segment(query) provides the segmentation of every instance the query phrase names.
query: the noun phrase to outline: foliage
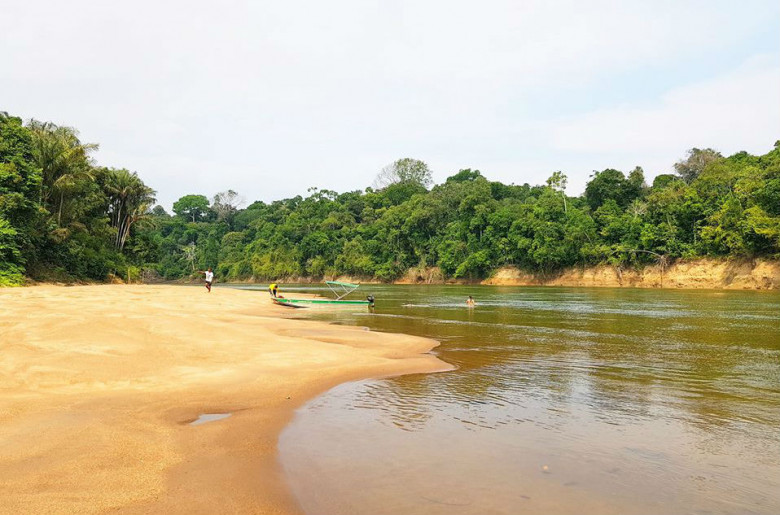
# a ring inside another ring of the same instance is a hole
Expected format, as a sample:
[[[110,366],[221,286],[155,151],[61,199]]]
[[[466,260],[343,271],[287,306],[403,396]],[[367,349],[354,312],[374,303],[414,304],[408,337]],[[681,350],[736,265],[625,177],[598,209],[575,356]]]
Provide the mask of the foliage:
[[[77,194],[85,183],[91,180],[92,163],[88,155],[99,147],[95,144],[82,144],[78,138],[78,131],[69,127],[61,127],[49,122],[41,122],[32,119],[28,126],[32,137],[32,157],[35,164],[42,172],[42,182],[40,196],[42,206],[52,213],[56,213],[57,225],[62,226],[77,217],[79,198]]]
[[[23,281],[21,261],[21,255],[16,243],[17,231],[12,227],[8,221],[0,216],[0,286],[11,286],[21,284]]]
[[[36,235],[36,226],[40,222],[39,203],[39,193],[41,189],[41,171],[33,161],[32,144],[32,135],[22,124],[21,119],[0,112],[0,285],[17,284],[21,282],[24,263],[34,254]]]
[[[374,182],[374,186],[381,189],[394,184],[413,184],[428,188],[432,183],[432,175],[426,163],[422,161],[410,158],[402,158],[385,167],[377,176]]]
[[[32,134],[22,126],[21,119],[9,116],[4,113],[0,113],[0,215],[8,219],[14,226],[19,227],[26,225],[35,214],[38,197],[41,186],[41,172],[34,162],[32,151]]]
[[[613,169],[607,169],[601,172],[595,172],[591,181],[587,184],[585,192],[585,199],[591,210],[595,212],[601,205],[610,200],[615,201],[620,207],[625,208],[634,200],[642,196],[644,188],[644,175],[642,169],[637,167],[630,173],[628,178],[620,171]]]
[[[81,143],[76,129],[33,120],[24,126],[20,119],[1,114],[0,119],[0,277],[3,284],[20,282],[25,275],[40,280],[104,280],[110,275],[125,276],[131,261],[139,257],[124,249],[126,242],[134,236],[134,226],[146,216],[154,194],[135,174],[125,170],[116,170],[96,167],[90,157],[97,145]]]
[[[205,216],[209,213],[209,202],[207,196],[191,194],[182,197],[173,204],[173,210],[176,215],[186,219],[190,219],[193,223],[205,220]]]
[[[132,173],[125,169],[105,169],[101,170],[103,189],[108,199],[108,213],[110,217],[111,227],[117,231],[114,241],[115,248],[121,252],[124,247],[133,225],[150,217],[149,211],[155,200],[154,196],[155,192],[143,183],[136,173]]]
[[[720,160],[723,156],[718,152],[710,148],[704,149],[694,148],[688,151],[686,159],[677,162],[674,167],[679,176],[687,183],[693,182],[704,170],[709,164]]]
[[[374,188],[343,193],[313,188],[306,195],[270,202],[255,202],[244,208],[241,196],[232,189],[215,195],[211,204],[205,195],[187,194],[173,204],[174,217],[154,203],[154,191],[130,170],[96,167],[88,156],[95,146],[80,143],[74,129],[33,121],[26,127],[18,119],[3,114],[0,118],[0,284],[19,284],[25,275],[39,279],[105,279],[111,275],[131,281],[150,271],[166,279],[190,278],[196,270],[212,267],[223,281],[347,275],[393,281],[412,268],[438,267],[445,277],[476,279],[487,276],[499,266],[512,265],[547,274],[569,267],[603,263],[626,266],[705,256],[780,256],[780,145],[761,157],[742,152],[725,158],[711,149],[694,149],[675,166],[677,174],[658,175],[648,188],[641,167],[626,173],[613,168],[594,173],[580,198],[566,195],[567,176],[558,170],[541,186],[505,184],[488,180],[479,170],[463,169],[432,188],[431,173],[423,161],[402,158],[383,170]]]

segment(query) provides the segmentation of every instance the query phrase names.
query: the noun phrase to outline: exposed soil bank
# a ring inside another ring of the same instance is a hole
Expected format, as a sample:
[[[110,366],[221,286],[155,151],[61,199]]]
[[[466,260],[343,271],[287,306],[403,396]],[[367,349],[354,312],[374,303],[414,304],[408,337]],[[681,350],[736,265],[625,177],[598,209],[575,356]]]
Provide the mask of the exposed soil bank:
[[[44,286],[0,290],[0,513],[299,513],[298,507],[286,488],[277,459],[277,436],[301,404],[339,383],[371,377],[441,370],[452,368],[427,352],[437,344],[434,340],[284,318],[289,309],[273,305],[266,294],[217,287],[209,294],[197,287],[104,285],[67,287]],[[205,413],[231,413],[230,417],[194,426],[189,424]]]
[[[780,262],[765,260],[723,260],[701,259],[692,261],[675,263],[663,268],[659,265],[648,266],[640,269],[627,268],[623,269],[606,265],[586,268],[570,269],[558,274],[546,277],[538,274],[532,274],[510,267],[500,269],[481,284],[498,285],[534,285],[588,287],[684,288],[689,289],[780,289]]]
[[[460,279],[446,278],[438,267],[412,267],[393,284],[472,284],[518,286],[611,287],[705,289],[780,289],[780,261],[761,259],[699,259],[690,261],[681,261],[662,267],[658,265],[649,265],[642,268],[623,268],[607,265],[573,268],[551,274],[532,273],[512,266],[497,269],[488,279]],[[333,280],[365,284],[381,284],[375,277],[328,276],[323,278],[295,277],[275,280],[288,283],[307,284]],[[247,283],[262,282],[251,280]]]

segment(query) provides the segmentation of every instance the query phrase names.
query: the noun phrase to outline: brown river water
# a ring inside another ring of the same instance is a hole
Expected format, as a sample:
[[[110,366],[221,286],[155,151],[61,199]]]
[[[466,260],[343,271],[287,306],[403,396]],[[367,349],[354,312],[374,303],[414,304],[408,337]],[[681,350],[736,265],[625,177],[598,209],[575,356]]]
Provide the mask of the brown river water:
[[[780,295],[776,292],[745,292],[442,286],[371,286],[360,288],[378,298],[374,313],[358,309],[298,310],[294,315],[429,337],[442,342],[434,353],[458,368],[451,372],[361,381],[339,386],[304,406],[280,438],[280,455],[290,486],[305,512],[312,515],[383,514],[780,514]],[[468,294],[477,298],[474,309],[464,305]],[[318,292],[311,285],[299,291]]]

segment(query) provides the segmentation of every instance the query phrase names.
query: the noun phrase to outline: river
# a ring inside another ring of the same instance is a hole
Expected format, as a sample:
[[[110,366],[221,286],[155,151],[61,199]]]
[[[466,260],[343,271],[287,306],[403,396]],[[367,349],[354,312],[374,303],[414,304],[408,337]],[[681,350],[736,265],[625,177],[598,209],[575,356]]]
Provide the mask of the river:
[[[377,297],[376,309],[319,309],[295,311],[296,316],[430,337],[442,342],[434,353],[458,368],[451,372],[360,381],[339,386],[304,406],[280,438],[280,456],[291,486],[305,512],[312,515],[349,514],[673,514],[780,513],[780,295],[776,292],[747,292],[458,286],[367,286],[360,289]],[[468,294],[476,298],[475,308],[465,307]],[[319,292],[315,286],[301,287],[300,291]]]

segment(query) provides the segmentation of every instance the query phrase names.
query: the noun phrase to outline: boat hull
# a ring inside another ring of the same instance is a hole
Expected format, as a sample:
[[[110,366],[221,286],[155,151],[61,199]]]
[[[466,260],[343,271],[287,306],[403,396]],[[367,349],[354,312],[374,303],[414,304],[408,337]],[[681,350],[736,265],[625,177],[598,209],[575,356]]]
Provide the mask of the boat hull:
[[[281,298],[271,298],[276,304],[291,307],[298,307],[296,308],[308,307],[312,305],[359,305],[368,306],[372,304],[368,301],[362,300],[341,300],[319,299],[303,299]]]

